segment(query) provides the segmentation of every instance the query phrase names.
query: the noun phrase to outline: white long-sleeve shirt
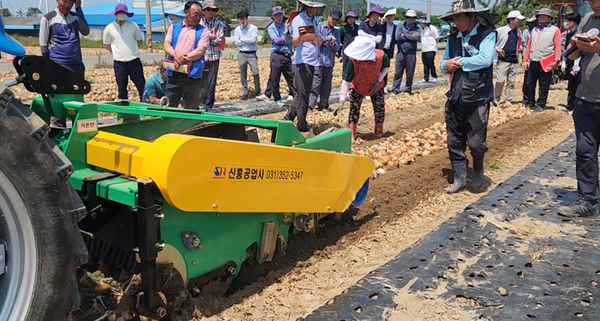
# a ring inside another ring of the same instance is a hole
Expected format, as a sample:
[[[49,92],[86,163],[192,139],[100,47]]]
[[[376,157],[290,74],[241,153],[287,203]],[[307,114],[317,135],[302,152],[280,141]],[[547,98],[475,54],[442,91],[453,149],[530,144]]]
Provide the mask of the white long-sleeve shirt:
[[[234,33],[234,41],[237,47],[238,51],[257,51],[258,29],[255,25],[248,23],[245,29],[241,24],[235,28]]]
[[[421,36],[422,50],[420,51],[425,52],[430,52],[434,51],[437,52],[437,42],[439,38],[439,34],[437,29],[435,26],[431,25],[429,27],[425,27]]]

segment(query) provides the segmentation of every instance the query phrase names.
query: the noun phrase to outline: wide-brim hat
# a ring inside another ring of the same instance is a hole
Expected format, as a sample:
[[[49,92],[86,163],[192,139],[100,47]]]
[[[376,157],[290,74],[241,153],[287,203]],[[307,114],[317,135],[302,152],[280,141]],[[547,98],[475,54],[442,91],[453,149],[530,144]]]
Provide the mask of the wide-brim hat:
[[[217,5],[216,5],[215,1],[211,0],[207,0],[202,3],[202,10],[210,8],[214,9],[218,9]]]
[[[376,61],[376,54],[375,50],[376,46],[375,37],[370,35],[366,35],[364,36],[356,36],[352,42],[343,50],[343,53],[351,59],[361,61]]]
[[[541,8],[543,9],[538,9],[540,10],[536,12],[535,15],[536,18],[540,16],[541,15],[549,16],[551,19],[552,21],[553,19],[553,15],[551,9],[547,8]]]
[[[467,14],[472,13],[470,14],[475,14],[481,24],[491,27],[494,27],[496,23],[502,20],[502,16],[490,12],[490,8],[477,9],[475,8],[459,8],[443,15],[438,18],[449,23],[452,21],[452,17],[458,14],[462,13]]]
[[[111,16],[115,16],[118,12],[125,12],[128,17],[132,17],[134,14],[133,12],[129,12],[128,9],[128,7],[123,3],[118,3],[115,7],[114,11],[108,14]]]
[[[305,6],[310,7],[322,8],[326,7],[326,4],[320,2],[304,0],[299,0],[300,3]]]
[[[417,16],[416,11],[411,9],[412,10],[408,10],[405,14],[405,17],[410,18],[418,18],[418,14]]]
[[[369,17],[372,13],[376,13],[380,16],[378,17],[383,17],[384,14],[379,7],[372,7],[369,11],[366,16],[366,18],[370,18]]]
[[[344,22],[347,23],[347,20],[349,17],[358,18],[358,15],[355,13],[351,11],[350,11],[345,15]]]
[[[390,9],[385,13],[384,17],[386,17],[390,15],[391,15],[395,16],[397,12],[398,11],[394,8],[395,9]]]

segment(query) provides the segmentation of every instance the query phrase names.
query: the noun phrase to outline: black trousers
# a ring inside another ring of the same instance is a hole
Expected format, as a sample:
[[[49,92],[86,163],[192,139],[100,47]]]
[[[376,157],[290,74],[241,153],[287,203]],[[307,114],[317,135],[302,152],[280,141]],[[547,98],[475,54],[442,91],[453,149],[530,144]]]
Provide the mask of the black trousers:
[[[297,97],[296,95],[284,119],[293,120],[298,117],[296,128],[300,131],[306,132],[310,130],[307,123],[306,118],[309,107],[309,98],[312,87],[315,67],[304,63],[293,65],[294,77],[294,84],[297,91]]]
[[[489,103],[479,107],[462,107],[457,105],[453,105],[447,102],[445,109],[445,117],[447,136],[447,145],[449,152],[450,161],[463,161],[467,159],[465,153],[467,146],[468,146],[474,159],[482,159],[488,150],[487,141],[487,128],[490,108]]]
[[[429,76],[430,74],[432,78],[437,78],[437,74],[435,64],[435,59],[436,53],[435,51],[431,51],[429,52],[422,52],[421,56],[424,67],[424,77],[425,81],[429,81]]]
[[[333,73],[333,67],[328,67],[320,66],[315,68],[313,78],[312,89],[309,98],[309,108],[313,109],[318,104],[319,109],[327,109],[329,106],[329,99],[331,92],[332,81]]]
[[[567,109],[572,111],[574,108],[576,100],[576,96],[575,95],[578,87],[581,81],[581,73],[579,73],[575,76],[569,74],[568,79],[568,85],[567,89],[568,89],[567,103],[566,107]],[[570,69],[566,71],[570,73]]]
[[[394,54],[395,46],[393,46],[389,49],[382,49],[383,52],[387,55],[390,60],[392,59]],[[387,86],[388,82],[388,78],[389,72],[384,76],[383,84],[384,82],[384,88]]]
[[[215,103],[215,91],[217,83],[218,72],[219,68],[220,60],[213,61],[206,61],[205,66],[202,77],[200,82],[201,84],[199,89],[200,91],[200,103],[203,103],[207,109],[213,108]]]
[[[576,137],[577,141],[576,146],[576,169],[577,185],[578,194],[591,203],[596,204],[600,196],[599,191],[599,181],[598,154],[600,139],[600,104],[590,102],[579,99],[576,99],[572,116],[574,121]]]
[[[192,78],[185,74],[177,72],[173,72],[173,76],[169,77],[166,86],[165,94],[169,99],[170,102],[169,107],[177,107],[183,97],[185,102],[183,106],[187,109],[199,110],[200,102],[200,97],[199,92],[201,84],[201,79]]]
[[[141,101],[145,84],[145,79],[141,59],[137,58],[128,62],[114,61],[113,63],[114,71],[118,89],[118,99],[128,100],[128,93],[127,86],[128,88],[129,79],[131,79],[139,93],[139,97],[140,101]]]
[[[401,85],[402,79],[406,69],[406,87],[405,91],[411,94],[412,88],[414,75],[416,63],[416,54],[414,53],[408,54],[404,53],[400,50],[398,50],[395,62],[395,72],[392,87],[392,91],[395,93],[400,93],[401,89]]]
[[[296,97],[297,95],[294,83],[294,77],[292,69],[292,62],[290,56],[286,56],[280,53],[272,52],[270,58],[270,63],[271,71],[268,83],[267,84],[267,89],[264,94],[269,97],[273,95],[274,100],[277,101],[281,99],[280,87],[280,83],[281,75],[283,75],[288,85],[290,94],[292,97]]]
[[[528,70],[525,70],[522,88],[523,98],[522,103],[526,106],[530,107],[534,105],[535,103],[531,97],[530,99],[530,95],[531,87],[530,80],[528,74]]]
[[[545,72],[542,68],[540,62],[531,61],[528,74],[529,92],[528,96],[529,102],[530,107],[534,105],[539,106],[545,108],[547,102],[548,94],[551,83],[553,72]],[[535,98],[535,89],[539,82],[539,96],[536,102]]]

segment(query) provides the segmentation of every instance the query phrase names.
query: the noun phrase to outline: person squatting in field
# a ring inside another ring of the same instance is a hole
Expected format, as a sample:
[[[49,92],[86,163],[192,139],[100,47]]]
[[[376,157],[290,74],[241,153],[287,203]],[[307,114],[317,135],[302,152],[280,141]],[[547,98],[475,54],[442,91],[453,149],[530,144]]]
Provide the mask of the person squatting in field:
[[[487,127],[491,100],[493,99],[493,62],[495,55],[496,32],[494,28],[493,16],[489,13],[489,9],[460,9],[439,18],[456,25],[458,31],[450,35],[441,66],[442,72],[450,75],[450,88],[447,94],[448,99],[445,108],[445,116],[447,136],[447,145],[454,176],[453,184],[444,190],[449,193],[456,193],[467,186],[467,169],[468,161],[465,154],[468,145],[473,159],[473,175],[471,183],[473,192],[480,192],[484,190],[483,164],[484,156],[488,149],[487,142]]]
[[[383,81],[389,70],[390,64],[390,60],[386,54],[380,49],[375,49],[376,45],[375,37],[367,35],[355,37],[354,41],[344,50],[344,54],[348,56],[349,60],[346,66],[343,78],[340,95],[340,108],[347,98],[349,93],[350,99],[349,124],[352,134],[352,142],[354,143],[356,132],[356,128],[360,115],[360,107],[365,96],[370,96],[374,111],[375,123],[375,128],[374,132],[375,136],[380,137],[383,135],[383,124],[385,116],[385,102],[384,83]]]

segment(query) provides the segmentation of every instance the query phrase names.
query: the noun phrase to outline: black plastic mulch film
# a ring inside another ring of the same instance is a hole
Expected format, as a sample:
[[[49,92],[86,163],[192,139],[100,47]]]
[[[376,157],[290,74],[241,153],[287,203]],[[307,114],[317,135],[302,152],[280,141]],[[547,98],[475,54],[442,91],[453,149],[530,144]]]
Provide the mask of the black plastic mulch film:
[[[600,320],[600,305],[595,301],[600,299],[600,219],[569,219],[557,215],[557,208],[576,200],[574,137],[572,134],[563,142],[540,157],[462,212],[448,220],[386,264],[375,270],[334,298],[299,321],[336,320],[390,320],[391,311],[398,309],[395,315],[402,316],[401,304],[394,301],[399,292],[441,300],[446,300],[475,316],[473,320],[558,320]],[[449,317],[434,319],[453,320]],[[418,320],[430,320],[423,317]]]

